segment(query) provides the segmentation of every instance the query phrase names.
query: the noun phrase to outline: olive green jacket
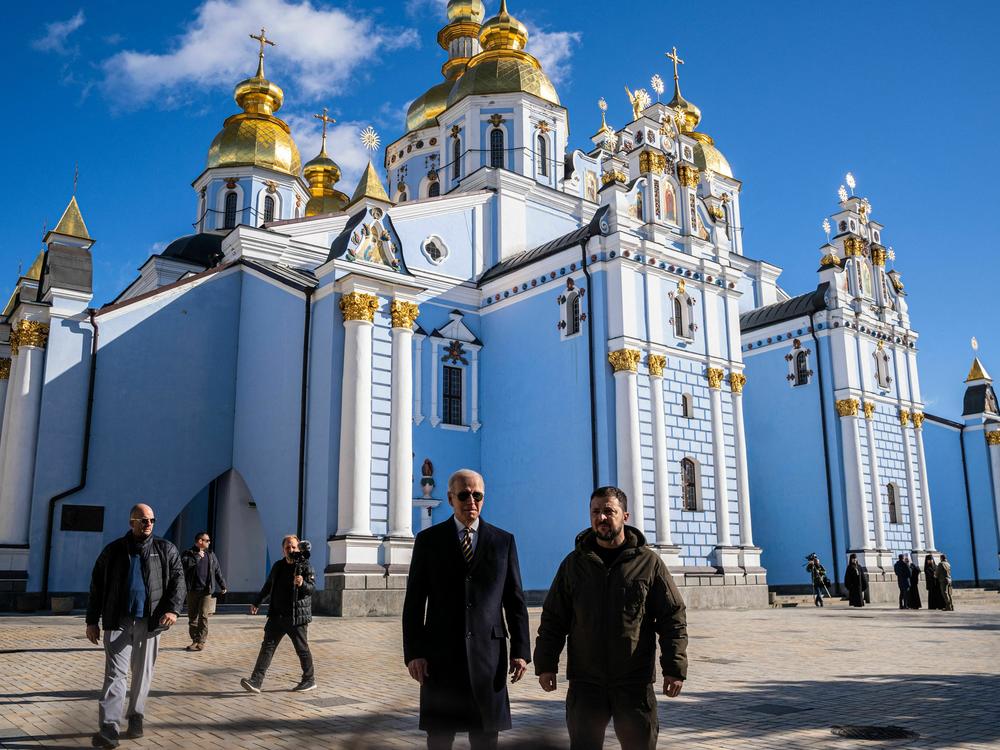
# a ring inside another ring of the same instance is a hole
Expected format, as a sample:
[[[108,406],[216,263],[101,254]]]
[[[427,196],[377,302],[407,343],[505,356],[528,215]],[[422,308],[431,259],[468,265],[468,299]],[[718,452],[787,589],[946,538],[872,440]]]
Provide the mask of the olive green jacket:
[[[659,636],[662,672],[668,676],[686,680],[687,664],[686,607],[665,564],[647,544],[641,531],[626,525],[625,548],[609,568],[592,549],[595,533],[589,528],[576,537],[576,549],[563,560],[545,599],[534,654],[535,674],[557,673],[560,655],[568,637],[567,679],[609,686],[650,683],[655,677],[656,636]]]

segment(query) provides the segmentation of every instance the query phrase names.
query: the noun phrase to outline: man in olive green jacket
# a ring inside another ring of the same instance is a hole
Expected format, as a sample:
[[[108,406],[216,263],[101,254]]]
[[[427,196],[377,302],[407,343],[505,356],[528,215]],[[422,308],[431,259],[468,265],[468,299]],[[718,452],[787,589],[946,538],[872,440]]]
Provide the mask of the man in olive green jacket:
[[[535,670],[543,690],[554,691],[560,655],[568,637],[568,669],[567,720],[572,750],[600,750],[606,729],[611,719],[623,750],[655,750],[658,731],[656,697],[654,692],[656,639],[659,635],[664,694],[673,698],[680,693],[687,670],[687,639],[685,606],[665,564],[647,544],[641,531],[628,525],[627,495],[615,486],[595,489],[590,502],[591,527],[578,535],[575,550],[563,560],[545,600],[534,653]]]

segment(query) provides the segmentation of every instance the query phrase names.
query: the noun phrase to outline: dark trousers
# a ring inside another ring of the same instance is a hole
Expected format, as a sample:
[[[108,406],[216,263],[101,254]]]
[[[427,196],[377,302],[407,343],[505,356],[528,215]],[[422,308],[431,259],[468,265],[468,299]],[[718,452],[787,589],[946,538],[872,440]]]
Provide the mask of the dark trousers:
[[[567,695],[566,710],[571,750],[601,750],[604,745],[604,737],[609,721],[613,720],[615,733],[623,750],[656,750],[658,723],[656,695],[652,684],[646,684],[608,687],[571,680]]]
[[[250,680],[258,685],[262,683],[275,651],[282,638],[287,635],[291,641],[300,661],[303,681],[312,680],[314,676],[313,662],[307,639],[307,632],[308,624],[294,625],[289,621],[278,618],[269,617],[265,625],[263,642]]]
[[[909,588],[901,586],[899,588],[899,608],[904,609],[908,608]]]
[[[470,731],[469,736],[471,750],[495,750],[498,746],[498,732]],[[427,742],[428,750],[452,750],[456,732],[428,731]]]

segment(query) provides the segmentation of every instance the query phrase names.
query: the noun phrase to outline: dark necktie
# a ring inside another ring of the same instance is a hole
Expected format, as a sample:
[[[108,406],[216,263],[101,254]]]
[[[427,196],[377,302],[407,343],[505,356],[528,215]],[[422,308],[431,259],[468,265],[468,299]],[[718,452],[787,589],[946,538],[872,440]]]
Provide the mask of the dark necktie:
[[[461,542],[463,556],[467,564],[471,563],[473,556],[473,550],[471,540],[471,536],[472,532],[470,528],[466,527]]]

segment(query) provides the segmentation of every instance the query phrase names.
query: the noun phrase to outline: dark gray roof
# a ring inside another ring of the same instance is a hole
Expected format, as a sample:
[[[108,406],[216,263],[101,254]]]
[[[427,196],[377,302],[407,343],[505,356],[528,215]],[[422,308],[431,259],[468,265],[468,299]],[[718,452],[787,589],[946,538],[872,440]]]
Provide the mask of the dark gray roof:
[[[92,292],[92,259],[90,251],[82,248],[53,243],[49,247],[45,255],[45,261],[39,289],[39,300],[52,287],[90,293]]]
[[[216,265],[223,257],[222,248],[223,235],[214,233],[199,233],[181,237],[171,242],[160,255],[198,264],[207,268]]]
[[[967,388],[964,395],[963,412],[963,416],[983,414],[997,414],[997,400],[995,391],[990,383],[982,383]]]
[[[825,296],[829,286],[829,281],[818,286],[816,290],[781,302],[766,306],[741,314],[740,319],[741,330],[745,332],[761,328],[771,324],[797,318],[825,308]]]
[[[481,287],[486,283],[514,270],[525,266],[573,246],[578,245],[597,235],[607,236],[610,232],[610,227],[607,221],[609,206],[605,205],[599,208],[590,222],[586,225],[537,247],[515,255],[495,265],[482,274],[477,285]]]
[[[295,269],[276,262],[242,258],[242,264],[255,269],[278,281],[301,291],[314,288],[319,284],[314,272],[304,269]]]

